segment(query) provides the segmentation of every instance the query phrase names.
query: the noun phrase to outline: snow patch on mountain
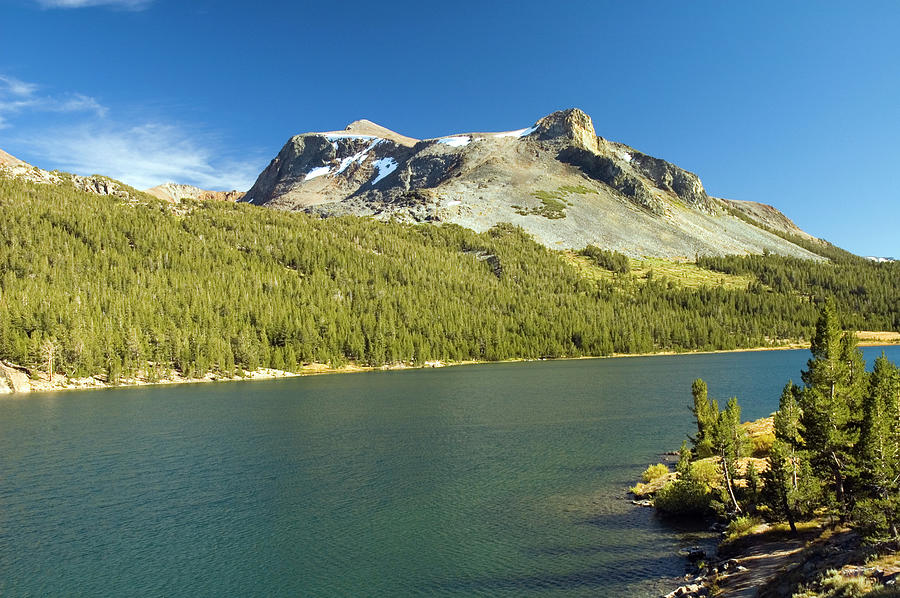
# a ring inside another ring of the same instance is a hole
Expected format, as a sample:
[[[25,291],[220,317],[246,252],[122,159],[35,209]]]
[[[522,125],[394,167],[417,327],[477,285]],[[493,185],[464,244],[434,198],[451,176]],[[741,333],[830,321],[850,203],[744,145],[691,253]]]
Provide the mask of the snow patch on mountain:
[[[386,157],[375,161],[373,163],[378,172],[377,176],[371,181],[373,186],[397,169],[398,164],[394,158]]]
[[[887,257],[869,256],[865,256],[865,259],[878,263],[889,263],[897,261],[895,258]]]
[[[363,150],[351,156],[342,159],[339,167],[336,172],[336,174],[341,174],[353,163],[363,164],[368,157],[370,151],[371,151],[377,146],[386,140],[379,138],[373,138],[374,140]]]
[[[462,147],[468,145],[471,141],[471,137],[467,136],[452,136],[450,137],[445,137],[438,140],[438,143],[446,145],[453,147]]]
[[[329,166],[322,166],[320,167],[314,168],[307,173],[304,180],[308,180],[322,176],[327,174],[331,171]]]
[[[537,130],[537,126],[531,126],[533,127],[516,130],[498,133],[494,134],[494,137],[516,137],[520,138],[525,137]]]

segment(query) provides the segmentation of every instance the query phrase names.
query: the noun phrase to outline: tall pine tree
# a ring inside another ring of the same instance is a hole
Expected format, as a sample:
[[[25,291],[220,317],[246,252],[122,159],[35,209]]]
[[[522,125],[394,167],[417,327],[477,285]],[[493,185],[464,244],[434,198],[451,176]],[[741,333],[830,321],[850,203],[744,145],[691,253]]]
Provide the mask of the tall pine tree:
[[[801,390],[790,381],[784,388],[779,403],[779,409],[774,416],[774,426],[775,438],[768,458],[769,466],[763,475],[764,483],[763,501],[777,519],[788,521],[793,533],[797,533],[795,523],[798,518],[811,513],[820,496],[820,481],[813,475],[806,453],[803,449],[803,428],[801,422],[801,412],[798,399]]]
[[[698,378],[692,384],[691,390],[693,398],[692,412],[696,419],[698,434],[690,439],[695,448],[695,453],[700,459],[713,455],[712,440],[713,433],[719,414],[718,402],[709,398],[707,384],[702,379]]]
[[[883,518],[883,526],[895,539],[898,535],[897,513],[900,508],[900,446],[898,440],[897,406],[900,401],[900,370],[882,354],[876,361],[863,407],[863,418],[860,440],[857,447],[860,466],[860,485],[870,504],[861,512],[879,512],[879,519]]]
[[[806,386],[802,394],[802,423],[805,429],[805,439],[815,473],[831,479],[831,492],[837,507],[844,514],[848,505],[846,482],[854,468],[853,447],[857,439],[860,420],[860,404],[865,388],[866,374],[861,353],[856,347],[855,338],[850,334],[842,335],[832,301],[828,299],[821,310],[811,348],[812,357],[808,362],[808,369],[802,372],[802,378]]]
[[[728,499],[735,513],[741,513],[741,508],[735,496],[735,481],[737,465],[737,460],[745,454],[746,442],[746,437],[741,424],[740,407],[736,398],[732,397],[727,403],[726,408],[719,413],[713,435],[712,443],[714,449],[720,460]]]

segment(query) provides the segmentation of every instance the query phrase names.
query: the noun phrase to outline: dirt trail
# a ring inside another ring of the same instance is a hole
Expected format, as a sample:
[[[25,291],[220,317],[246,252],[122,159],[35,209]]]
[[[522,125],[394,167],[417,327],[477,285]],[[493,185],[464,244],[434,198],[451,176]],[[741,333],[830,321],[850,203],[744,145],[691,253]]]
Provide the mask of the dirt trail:
[[[755,596],[758,590],[782,570],[800,563],[800,553],[807,543],[803,538],[796,538],[762,543],[744,550],[739,558],[735,559],[738,564],[737,568],[725,575],[720,576],[718,580],[720,591],[716,596],[724,598],[751,598]]]

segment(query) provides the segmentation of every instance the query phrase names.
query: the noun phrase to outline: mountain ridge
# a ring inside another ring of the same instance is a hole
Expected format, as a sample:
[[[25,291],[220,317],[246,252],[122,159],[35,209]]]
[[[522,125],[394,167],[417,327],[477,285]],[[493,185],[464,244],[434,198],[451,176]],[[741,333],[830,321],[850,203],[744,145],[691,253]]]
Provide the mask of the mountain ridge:
[[[83,176],[60,171],[48,171],[20,160],[0,149],[0,175],[40,184],[58,185],[68,182],[79,190],[101,195],[109,195],[131,200],[142,194],[146,194],[170,203],[178,203],[183,199],[206,201],[237,201],[243,197],[244,193],[240,191],[210,191],[193,186],[169,182],[144,190],[137,190],[120,181],[101,175]]]
[[[549,248],[578,249],[590,243],[631,255],[690,259],[698,255],[746,254],[768,252],[817,260],[817,255],[764,228],[810,237],[776,209],[756,202],[737,202],[709,196],[697,175],[664,160],[597,135],[590,117],[576,108],[551,113],[524,129],[489,133],[465,133],[420,140],[402,135],[368,120],[355,121],[341,131],[303,133],[290,138],[241,201],[283,210],[300,210],[323,216],[352,215],[415,222],[447,222],[482,232],[501,221],[519,225]],[[748,220],[764,219],[765,228],[752,225]]]
[[[164,201],[178,203],[184,199],[188,199],[206,201],[239,201],[245,193],[237,190],[227,191],[213,191],[207,190],[191,185],[181,184],[173,182],[168,182],[143,190],[146,193]]]
[[[26,163],[0,149],[0,166],[14,166]]]
[[[85,176],[59,171],[48,171],[18,159],[0,149],[0,176],[27,181],[33,183],[51,185],[70,184],[79,190],[99,195],[115,196],[124,199],[133,199],[142,192],[116,179],[97,174]]]
[[[242,201],[282,210],[300,210],[320,216],[349,215],[406,221],[456,224],[482,232],[503,221],[519,226],[551,249],[581,249],[588,243],[634,256],[690,260],[703,255],[770,253],[821,260],[816,248],[803,241],[822,242],[803,231],[773,205],[710,197],[698,176],[669,162],[597,135],[590,117],[576,107],[546,115],[531,126],[513,131],[463,133],[426,139],[408,137],[366,119],[353,121],[340,131],[311,132],[293,136],[259,176],[250,191],[211,191],[171,182],[141,191],[99,174],[88,177],[39,169],[0,150],[0,174],[46,184],[69,182],[81,190],[131,199],[141,192],[174,204],[185,198],[204,201]]]

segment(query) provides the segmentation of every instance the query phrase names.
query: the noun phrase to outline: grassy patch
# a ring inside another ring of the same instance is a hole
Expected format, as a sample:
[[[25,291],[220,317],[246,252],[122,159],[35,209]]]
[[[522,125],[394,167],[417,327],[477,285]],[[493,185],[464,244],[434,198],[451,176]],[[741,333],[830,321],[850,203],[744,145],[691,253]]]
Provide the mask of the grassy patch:
[[[676,472],[671,472],[665,464],[650,465],[642,474],[642,482],[639,482],[628,490],[638,499],[651,497],[668,484],[674,481],[677,477]]]
[[[561,199],[562,195],[557,192],[541,191],[531,193],[541,201],[541,205],[533,208],[528,208],[521,206],[513,206],[516,211],[519,215],[538,215],[550,219],[559,219],[567,217],[565,211],[568,203]]]
[[[838,570],[829,570],[821,580],[810,588],[805,588],[800,592],[794,594],[792,598],[851,598],[868,596],[872,590],[885,590],[883,586],[875,584],[871,580],[861,576],[845,576]],[[898,594],[885,594],[889,596]]]
[[[533,212],[550,219],[560,219],[566,216],[565,210],[567,205],[563,202],[555,199],[541,199],[542,205]]]
[[[706,286],[716,286],[727,289],[736,290],[746,290],[754,278],[750,276],[727,275],[702,268],[691,262],[678,262],[657,258],[649,258],[645,259],[632,261],[632,270],[638,278],[657,277],[663,277],[684,288],[698,288]]]
[[[892,331],[857,331],[856,334],[857,338],[860,342],[881,343],[900,343],[900,332]]]
[[[561,200],[564,195],[562,191],[555,191],[539,190],[531,193],[533,196],[543,201],[546,200]]]
[[[689,262],[678,262],[657,258],[638,259],[630,258],[631,278],[637,282],[647,281],[649,277],[657,280],[663,277],[680,288],[695,289],[706,287],[719,287],[732,290],[746,290],[753,280],[752,276],[724,274],[707,270]],[[575,267],[581,276],[588,279],[614,281],[614,273],[595,265],[591,259],[572,252],[565,252],[560,255],[563,260]]]
[[[744,515],[736,518],[729,523],[725,531],[726,541],[731,542],[739,538],[749,534],[763,522],[760,518],[748,515]]]
[[[751,456],[759,458],[763,458],[767,456],[775,439],[774,432],[774,424],[772,416],[749,422],[744,422],[742,426],[750,442]]]
[[[565,185],[558,188],[559,191],[564,193],[584,195],[595,193],[595,191],[583,185],[571,186],[573,185]]]
[[[642,473],[642,480],[645,484],[653,481],[660,477],[668,474],[669,470],[668,466],[661,463],[651,465]]]
[[[538,190],[531,193],[532,196],[541,201],[541,205],[533,208],[529,208],[521,206],[513,206],[516,211],[519,215],[539,215],[551,219],[555,219],[566,218],[565,207],[575,205],[566,197],[570,195],[584,195],[595,193],[595,191],[583,185],[565,185],[553,190]]]

